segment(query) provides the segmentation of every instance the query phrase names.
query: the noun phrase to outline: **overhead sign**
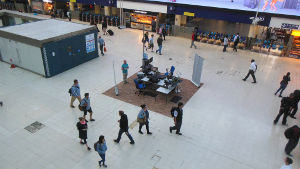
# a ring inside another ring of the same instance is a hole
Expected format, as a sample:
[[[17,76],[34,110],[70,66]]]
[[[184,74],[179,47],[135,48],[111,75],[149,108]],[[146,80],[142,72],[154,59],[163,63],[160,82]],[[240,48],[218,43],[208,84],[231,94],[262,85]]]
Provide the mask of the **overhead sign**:
[[[185,16],[190,16],[194,17],[195,15],[195,13],[185,12],[184,13]]]
[[[146,1],[156,1],[175,4],[184,4],[189,5],[204,6],[209,7],[224,8],[240,10],[249,11],[255,11],[259,10],[259,12],[278,14],[291,15],[300,16],[299,1],[300,0],[143,0]]]
[[[299,29],[299,25],[291,24],[286,23],[282,23],[281,28],[286,29]]]

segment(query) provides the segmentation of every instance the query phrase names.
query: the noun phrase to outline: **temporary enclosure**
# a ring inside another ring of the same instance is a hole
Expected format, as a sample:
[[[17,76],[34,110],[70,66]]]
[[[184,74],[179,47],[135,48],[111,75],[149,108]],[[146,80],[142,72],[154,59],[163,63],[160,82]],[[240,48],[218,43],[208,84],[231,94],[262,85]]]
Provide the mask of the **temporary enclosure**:
[[[11,26],[0,28],[0,59],[5,62],[11,63],[23,68],[47,77],[51,77],[76,66],[99,56],[98,54],[97,39],[97,30],[95,26],[91,26],[69,22],[62,21],[51,19],[46,19],[24,24]]]

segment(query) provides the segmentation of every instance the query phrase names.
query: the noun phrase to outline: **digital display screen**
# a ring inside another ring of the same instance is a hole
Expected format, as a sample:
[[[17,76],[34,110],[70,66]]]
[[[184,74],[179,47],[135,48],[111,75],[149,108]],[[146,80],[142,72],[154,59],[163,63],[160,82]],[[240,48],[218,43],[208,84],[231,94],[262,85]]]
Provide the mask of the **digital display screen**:
[[[262,12],[276,14],[280,14],[289,15],[300,16],[300,0],[145,0],[148,1],[153,1],[171,3],[186,4],[190,5],[203,6],[211,7],[224,8],[240,10],[249,11],[255,11],[255,13],[259,7],[259,12]]]

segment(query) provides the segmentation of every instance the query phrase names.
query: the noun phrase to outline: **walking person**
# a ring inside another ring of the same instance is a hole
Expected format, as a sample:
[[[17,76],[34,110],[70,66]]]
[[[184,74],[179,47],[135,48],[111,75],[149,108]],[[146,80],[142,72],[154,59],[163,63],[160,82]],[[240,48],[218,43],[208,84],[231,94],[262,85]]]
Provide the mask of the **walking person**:
[[[75,106],[73,104],[76,99],[79,101],[79,105],[81,102],[80,88],[77,78],[76,80],[75,78],[74,83],[71,88],[70,90],[71,92],[70,91],[71,98],[70,107],[75,108]]]
[[[1,100],[0,102],[0,106],[2,107],[3,106],[3,102]]]
[[[280,168],[283,169],[292,169],[293,160],[291,158],[287,157],[286,156],[284,163],[284,165]]]
[[[104,55],[104,51],[105,43],[104,39],[100,36],[99,37],[100,50],[102,55],[103,57]]]
[[[293,99],[291,112],[290,117],[296,119],[295,114],[297,113],[298,109],[298,104],[300,100],[300,90],[295,90],[294,93],[294,97]]]
[[[83,117],[79,117],[79,122],[77,122],[77,125],[76,125],[79,132],[80,144],[85,144],[87,148],[87,150],[91,151],[90,150],[92,149],[88,146],[86,139],[87,139],[87,134],[88,126],[86,121]]]
[[[178,103],[178,107],[173,110],[171,110],[172,116],[173,117],[175,126],[169,128],[170,133],[172,133],[173,130],[176,130],[176,134],[181,135],[183,134],[181,132],[180,134],[181,124],[182,126],[183,112],[183,104],[184,103],[180,102]]]
[[[290,80],[290,72],[286,72],[288,73],[284,76],[283,75],[283,79],[280,83],[280,87],[279,88],[274,94],[275,95],[280,91],[279,97],[282,97],[282,93],[285,89],[287,87],[288,83]]]
[[[126,60],[124,60],[121,68],[123,75],[123,83],[125,84],[129,83],[127,81],[127,77],[128,73],[129,65],[128,65]]]
[[[139,123],[139,133],[142,134],[144,133],[141,130],[144,125],[146,125],[147,134],[151,135],[152,134],[149,130],[149,111],[147,110],[147,106],[144,104],[140,106],[142,108],[139,113],[137,119],[137,120]]]
[[[107,33],[106,29],[107,31],[107,22],[105,18],[102,22],[102,27],[103,35],[106,35]]]
[[[159,52],[159,55],[163,55],[161,54],[162,46],[162,41],[163,43],[162,35],[160,34],[157,40],[158,47],[159,47],[157,51],[156,49],[156,53]]]
[[[125,133],[128,137],[130,140],[130,144],[134,144],[135,143],[133,139],[128,130],[129,130],[128,124],[128,120],[127,115],[123,112],[125,111],[120,110],[119,112],[120,120],[118,121],[119,123],[119,127],[120,127],[118,135],[118,138],[114,140],[114,142],[119,143],[120,140],[123,133],[125,132]]]
[[[96,120],[92,118],[92,113],[93,115],[92,109],[90,105],[90,102],[89,93],[85,93],[85,96],[82,100],[79,106],[80,108],[80,110],[84,111],[84,119],[86,119],[87,112],[89,112],[90,116],[90,121],[94,121]]]
[[[251,63],[248,74],[246,76],[243,80],[244,81],[246,81],[250,74],[252,76],[253,80],[252,84],[253,83],[256,83],[256,80],[255,73],[257,69],[257,66],[254,59],[253,60],[252,58]]]
[[[71,12],[69,11],[67,11],[67,16],[69,21],[71,21]]]
[[[103,135],[102,134],[99,138],[98,142],[94,144],[96,144],[96,150],[101,158],[101,161],[98,161],[100,167],[102,166],[101,164],[102,162],[104,168],[105,167],[106,169],[107,165],[105,163],[105,154],[107,150],[107,146]]]
[[[149,50],[150,48],[152,53],[153,52],[154,46],[154,34],[152,34],[150,40],[149,41],[150,45],[149,46]]]
[[[164,26],[162,30],[163,40],[167,40],[165,38],[167,34],[166,27]]]
[[[223,53],[224,51],[225,53],[228,46],[228,36],[227,34],[224,38],[224,42],[223,46],[224,44]]]
[[[237,53],[237,46],[239,42],[240,39],[239,34],[238,32],[236,36],[235,35],[233,42],[234,40],[234,44],[233,51],[236,51]]]
[[[274,121],[274,124],[277,124],[278,121],[283,114],[284,116],[283,115],[282,125],[286,125],[287,118],[292,105],[294,95],[292,92],[289,97],[284,97],[282,98],[279,112]]]
[[[190,48],[192,48],[194,46],[196,50],[197,48],[196,44],[195,46],[196,35],[195,30],[192,34],[192,39]]]
[[[300,133],[300,128],[296,125],[293,126],[287,129],[284,133],[286,137],[288,140],[288,142],[285,147],[285,153],[290,156],[292,156],[291,153],[293,150],[297,145],[299,141]]]

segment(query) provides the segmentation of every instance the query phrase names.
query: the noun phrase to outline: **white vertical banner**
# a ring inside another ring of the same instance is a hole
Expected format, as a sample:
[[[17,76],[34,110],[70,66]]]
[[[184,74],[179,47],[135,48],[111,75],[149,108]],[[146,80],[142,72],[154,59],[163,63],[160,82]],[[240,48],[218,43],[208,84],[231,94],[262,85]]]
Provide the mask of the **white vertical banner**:
[[[198,87],[200,87],[201,73],[202,75],[203,63],[204,59],[197,54],[195,54],[194,62],[193,73],[192,78],[192,82]]]

